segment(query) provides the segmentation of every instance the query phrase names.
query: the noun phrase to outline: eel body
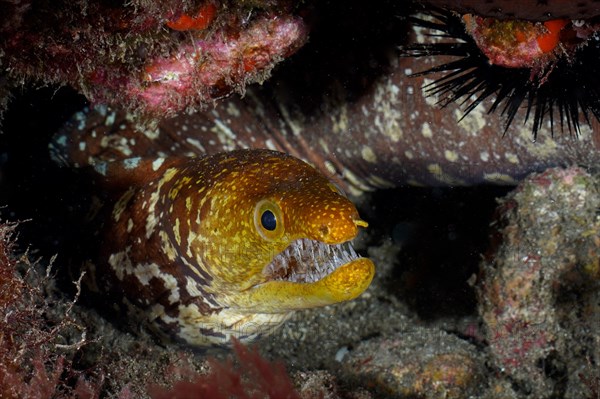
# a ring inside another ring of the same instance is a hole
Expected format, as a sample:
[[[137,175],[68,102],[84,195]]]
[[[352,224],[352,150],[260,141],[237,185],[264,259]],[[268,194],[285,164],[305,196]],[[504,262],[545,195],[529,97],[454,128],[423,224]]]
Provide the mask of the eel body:
[[[556,166],[581,165],[595,172],[600,164],[600,125],[594,122],[592,127],[583,125],[578,137],[564,132],[552,132],[547,125],[542,126],[535,142],[531,136],[531,120],[524,125],[522,113],[507,133],[503,135],[504,121],[498,114],[488,114],[480,107],[465,116],[457,103],[442,108],[424,95],[421,89],[429,80],[423,77],[408,78],[404,71],[418,71],[434,65],[426,60],[405,58],[399,60],[393,75],[381,78],[369,93],[355,102],[323,106],[330,111],[316,116],[298,113],[297,105],[285,101],[285,97],[263,92],[250,88],[244,98],[231,98],[218,104],[212,110],[161,121],[155,129],[138,124],[127,112],[100,107],[80,113],[59,133],[71,140],[61,140],[63,152],[68,153],[75,163],[86,164],[90,156],[106,160],[123,159],[133,153],[148,156],[158,152],[165,156],[179,155],[196,156],[243,148],[263,147],[285,152],[307,161],[337,182],[347,193],[356,196],[368,191],[405,185],[422,186],[464,186],[482,184],[515,185],[528,174]]]
[[[103,221],[98,242],[101,247],[99,256],[89,263],[88,285],[150,324],[159,333],[192,346],[227,344],[233,336],[243,341],[250,341],[273,330],[295,310],[331,304],[356,298],[369,286],[374,274],[374,265],[370,260],[358,256],[349,242],[366,223],[360,219],[355,207],[328,179],[306,163],[283,153],[267,150],[240,150],[199,158],[177,158],[135,159],[95,164],[96,171],[103,175],[110,189],[122,192]]]
[[[98,108],[80,114],[62,133],[73,138],[64,150],[78,163],[85,163],[90,154],[103,159],[122,159],[132,154],[155,154],[196,156],[243,148],[268,148],[285,152],[307,161],[323,172],[337,179],[349,194],[358,195],[366,191],[405,185],[426,186],[459,186],[483,184],[515,185],[527,175],[556,166],[580,165],[597,172],[600,164],[600,124],[592,117],[589,126],[583,121],[578,136],[561,130],[556,120],[553,132],[548,122],[540,126],[536,141],[532,135],[532,119],[525,108],[519,111],[510,127],[504,134],[506,118],[500,112],[488,113],[493,101],[487,99],[466,116],[462,105],[456,102],[441,107],[437,98],[427,96],[425,91],[438,76],[412,76],[417,72],[427,70],[453,58],[449,57],[400,57],[390,50],[382,64],[388,68],[365,87],[355,89],[346,81],[329,83],[334,89],[316,89],[324,85],[309,86],[305,83],[318,78],[313,70],[294,69],[289,76],[282,73],[272,86],[248,88],[244,98],[232,97],[216,104],[214,108],[193,114],[181,114],[174,118],[161,120],[157,127],[149,128],[137,122],[134,116],[124,111]],[[376,39],[380,41],[395,35],[390,34]],[[559,112],[555,108],[555,120]]]

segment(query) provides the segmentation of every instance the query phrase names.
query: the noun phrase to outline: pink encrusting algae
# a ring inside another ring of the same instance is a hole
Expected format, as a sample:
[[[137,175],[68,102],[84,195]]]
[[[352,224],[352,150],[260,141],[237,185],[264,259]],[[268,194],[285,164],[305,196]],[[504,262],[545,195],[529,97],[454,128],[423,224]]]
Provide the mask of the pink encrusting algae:
[[[23,9],[14,7],[6,18],[14,23],[0,26],[0,59],[10,78],[6,82],[32,80],[72,86],[94,103],[110,103],[156,117],[171,116],[190,107],[200,108],[234,92],[243,92],[246,84],[264,81],[276,64],[292,54],[306,42],[308,31],[302,19],[294,14],[291,5],[272,2],[245,4],[237,2],[210,0],[197,5],[186,2],[158,4],[133,2],[120,6],[111,6],[101,2],[60,2],[48,6],[42,3],[30,4]]]
[[[215,32],[210,38],[192,39],[192,43],[182,44],[176,52],[167,58],[156,58],[146,65],[140,75],[141,79],[130,79],[125,81],[125,95],[131,97],[131,101],[140,101],[146,109],[159,114],[165,110],[183,109],[198,102],[207,102],[230,93],[238,84],[241,89],[249,81],[257,79],[259,75],[272,67],[275,62],[288,56],[301,46],[306,35],[306,31],[300,19],[295,17],[271,15],[259,18],[241,33],[222,31]],[[103,82],[109,90],[116,83],[120,86],[121,81],[109,81]]]

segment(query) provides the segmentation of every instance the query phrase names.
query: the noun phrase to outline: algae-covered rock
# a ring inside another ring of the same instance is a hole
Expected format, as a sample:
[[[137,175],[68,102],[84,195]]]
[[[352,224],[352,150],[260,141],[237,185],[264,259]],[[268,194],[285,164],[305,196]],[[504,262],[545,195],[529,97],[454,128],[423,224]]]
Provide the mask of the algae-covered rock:
[[[579,168],[550,169],[542,173],[533,175],[521,183],[516,190],[502,200],[495,226],[499,243],[482,263],[482,279],[479,289],[479,312],[485,323],[486,336],[495,366],[505,376],[513,380],[517,391],[527,396],[542,398],[550,397],[587,398],[597,394],[600,369],[599,289],[600,285],[599,257],[600,239],[600,186],[597,179]]]
[[[445,398],[465,398],[480,392],[480,385],[485,381],[483,356],[477,352],[476,347],[454,335],[436,329],[416,328],[411,331],[405,331],[389,338],[377,338],[362,343],[350,354],[344,363],[345,371],[365,384],[393,397]]]

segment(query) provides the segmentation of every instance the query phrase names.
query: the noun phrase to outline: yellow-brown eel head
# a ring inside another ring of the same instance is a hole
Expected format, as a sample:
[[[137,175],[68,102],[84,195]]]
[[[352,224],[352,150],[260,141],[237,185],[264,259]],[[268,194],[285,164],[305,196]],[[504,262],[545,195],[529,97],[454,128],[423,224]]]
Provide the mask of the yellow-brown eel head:
[[[92,269],[97,289],[124,297],[127,305],[159,331],[193,346],[226,344],[233,336],[245,342],[269,333],[294,310],[327,305],[356,298],[369,286],[374,274],[374,263],[355,254],[349,241],[357,235],[359,227],[366,227],[353,204],[332,185],[329,180],[303,161],[282,153],[268,150],[240,150],[202,158],[157,159],[151,162],[131,161],[118,169],[113,165],[100,170],[108,178],[119,177],[130,186],[117,202],[104,229],[103,261],[94,264]]]

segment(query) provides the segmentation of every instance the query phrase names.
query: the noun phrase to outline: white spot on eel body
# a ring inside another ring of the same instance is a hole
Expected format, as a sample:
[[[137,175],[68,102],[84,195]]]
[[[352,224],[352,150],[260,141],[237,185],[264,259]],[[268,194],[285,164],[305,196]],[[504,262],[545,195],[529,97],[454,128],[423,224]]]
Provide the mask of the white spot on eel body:
[[[153,161],[152,166],[153,171],[157,171],[162,165],[163,164],[165,159],[163,158],[157,158],[157,159]]]
[[[136,169],[140,162],[140,158],[139,157],[137,158],[133,158],[127,159],[123,161],[124,167],[126,169]]]
[[[421,132],[424,137],[427,138],[432,138],[433,136],[432,131],[430,127],[428,122],[424,122],[422,126]]]
[[[110,112],[112,113],[108,114],[105,120],[105,126],[111,126],[114,124],[116,116],[116,113],[114,112]]]
[[[107,168],[107,164],[104,162],[102,162],[95,165],[94,164],[94,169],[95,171],[103,176],[106,176]]]
[[[364,146],[361,151],[361,155],[364,160],[370,163],[375,163],[377,162],[377,158],[374,152],[370,147],[366,146]]]
[[[445,150],[444,153],[445,158],[449,161],[452,162],[456,162],[458,159],[458,154],[454,151],[449,150]]]

